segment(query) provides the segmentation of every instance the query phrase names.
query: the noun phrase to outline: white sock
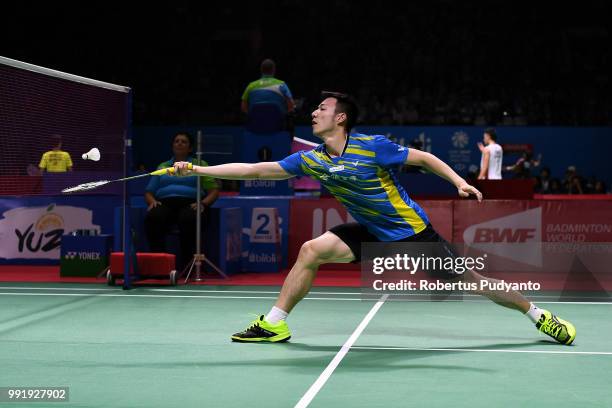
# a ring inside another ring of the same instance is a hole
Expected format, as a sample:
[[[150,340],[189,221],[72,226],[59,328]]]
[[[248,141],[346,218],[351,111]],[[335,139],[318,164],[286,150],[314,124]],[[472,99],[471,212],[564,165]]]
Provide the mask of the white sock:
[[[538,321],[542,313],[543,313],[541,309],[540,309],[532,303],[530,305],[530,309],[524,314],[528,317],[529,317],[532,322],[535,323]]]
[[[268,323],[275,324],[277,323],[281,320],[285,320],[289,314],[276,306],[273,306],[269,313],[264,317],[265,321],[270,322]]]

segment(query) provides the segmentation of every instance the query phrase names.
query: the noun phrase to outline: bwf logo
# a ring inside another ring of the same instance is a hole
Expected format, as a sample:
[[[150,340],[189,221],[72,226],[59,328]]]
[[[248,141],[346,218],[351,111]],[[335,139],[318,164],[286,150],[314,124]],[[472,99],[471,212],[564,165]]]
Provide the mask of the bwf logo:
[[[537,242],[541,242],[541,208],[539,207],[530,210],[498,218],[468,227],[464,232],[463,236],[464,242],[468,244],[477,243],[516,243]]]
[[[469,246],[497,255],[535,266],[541,266],[542,262],[541,247],[533,243],[540,243],[542,238],[541,223],[541,214],[543,210],[539,207],[522,212],[498,218],[468,227],[463,234],[464,242]],[[501,244],[512,244],[510,245],[499,245]]]
[[[509,228],[505,228],[501,229],[497,228],[479,228],[475,231],[473,243],[497,242],[518,243],[524,243],[530,241],[535,241],[536,228],[519,228],[515,229]]]

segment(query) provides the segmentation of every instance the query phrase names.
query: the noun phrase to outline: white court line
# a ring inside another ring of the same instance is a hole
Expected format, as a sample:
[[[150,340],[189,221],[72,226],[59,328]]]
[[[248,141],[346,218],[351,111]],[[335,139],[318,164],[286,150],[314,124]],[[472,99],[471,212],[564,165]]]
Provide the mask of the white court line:
[[[267,296],[238,296],[190,295],[159,295],[145,294],[93,293],[89,294],[63,293],[41,293],[19,292],[0,292],[0,295],[11,295],[15,296],[19,295],[30,296],[87,296],[110,297],[139,297],[162,298],[208,298],[231,299],[277,299],[277,297]],[[583,305],[612,305],[612,301],[608,302],[586,302],[580,301],[576,302],[570,301],[541,301],[542,304],[560,304]],[[311,297],[306,297],[305,300],[319,300],[342,301],[374,301],[374,299],[361,297],[357,298]],[[408,303],[431,303],[431,300],[404,300]],[[215,292],[226,293],[230,291],[193,291],[199,293]],[[267,292],[243,291],[238,291],[238,293],[269,293]],[[444,302],[470,302],[465,300],[444,300]],[[57,290],[61,290],[61,288],[40,288],[40,290],[48,289]],[[98,289],[101,290],[120,292],[116,289]],[[328,294],[328,292],[316,292],[316,294]],[[481,303],[488,303],[483,297]],[[75,287],[68,290],[79,291]],[[279,292],[268,292],[276,295]],[[87,289],[85,290],[95,291],[95,289]],[[32,288],[23,288],[26,289],[34,289]],[[178,292],[186,292],[180,290]]]
[[[141,290],[165,292],[193,292],[197,293],[208,292],[231,293],[252,293],[275,294],[281,293],[279,291],[270,291],[248,290],[212,290],[202,289],[204,290],[178,289],[148,288],[140,287]],[[337,292],[315,291],[310,291],[309,294],[334,295],[376,295],[372,293],[354,292]],[[533,295],[528,297],[531,299],[546,298],[559,298],[559,295]],[[463,294],[462,297],[468,297],[479,298],[483,300],[487,300],[480,295],[472,294]],[[421,297],[426,296],[431,296],[431,294],[420,294],[410,294],[409,296]],[[589,299],[599,299],[602,297],[591,297],[587,296],[580,298]],[[399,296],[405,296],[403,295],[396,295]],[[395,295],[389,295],[392,296],[397,296]]]
[[[185,289],[187,290],[175,289],[144,289],[149,291],[170,292],[191,292],[202,293],[206,292],[233,293],[251,293],[274,294],[279,294],[281,291],[270,291],[248,290],[193,290]],[[343,295],[361,295],[361,292],[334,292],[314,291],[310,291],[309,294],[316,294]]]
[[[348,339],[344,344],[339,351],[326,368],[306,392],[295,406],[295,408],[303,408],[307,407],[329,378],[347,353],[380,308],[388,297],[388,295],[383,295],[371,309]]]
[[[279,294],[280,291],[239,290],[212,290],[204,289],[200,290],[192,289],[172,289],[156,288],[138,287],[133,290],[151,291],[154,292],[176,292],[199,293],[240,293],[263,294]],[[29,287],[7,286],[0,286],[0,289],[9,290],[15,289],[26,290],[38,290],[93,291],[118,291],[118,288],[92,288],[48,287]],[[374,293],[352,292],[338,292],[310,291],[309,294],[320,295],[375,295]],[[559,301],[548,301],[542,300],[541,303],[572,304],[582,303],[591,304],[603,304],[612,303],[612,298],[609,302],[589,302]],[[558,298],[560,295],[530,295],[530,299]],[[480,295],[472,294],[463,294],[462,297],[471,297],[481,299],[486,302],[486,299]],[[423,294],[416,293],[408,295],[411,297],[418,297],[431,296],[431,294]],[[597,299],[598,297],[587,296],[580,298],[589,299]],[[395,295],[391,294],[391,299],[395,296],[407,296],[401,294]],[[461,300],[446,300],[449,301],[463,301]]]
[[[139,287],[135,290],[158,292],[178,292],[201,293],[229,293],[274,294],[279,294],[281,291],[269,291],[247,290],[210,290],[204,289],[200,290],[180,289],[167,289],[153,288]],[[118,288],[77,288],[45,287],[28,287],[6,286],[0,286],[0,289],[5,290],[17,289],[22,290],[55,290],[59,291],[63,290],[68,291],[118,291]],[[335,292],[313,291],[308,292],[311,294],[348,295],[361,295],[361,292]]]
[[[77,291],[115,291],[119,289],[105,288],[73,288],[65,287],[67,288],[57,287],[28,287],[6,286],[0,286],[0,289],[7,290],[15,289],[32,290],[54,290]]]
[[[586,302],[576,301],[578,302],[572,301],[542,301],[537,303],[550,304],[566,304],[579,305],[583,304],[588,305],[612,305],[612,301],[604,302]]]
[[[154,298],[204,298],[227,299],[277,299],[277,297],[267,296],[226,296],[204,295],[200,296],[194,295],[163,295],[141,294],[132,294],[88,293],[40,293],[18,292],[0,292],[0,295],[19,296],[56,296],[89,297],[131,297]],[[359,301],[363,299],[359,298],[347,298],[305,297],[304,300],[320,300],[343,301]]]
[[[539,350],[518,350],[496,349],[474,349],[452,348],[429,348],[407,347],[380,347],[356,346],[352,349],[371,350],[388,350],[411,351],[434,351],[457,352],[482,352],[505,353],[524,353],[547,354],[564,354],[587,355],[612,355],[612,352],[603,352],[595,351],[591,352],[587,351],[561,351]]]
[[[279,294],[281,291],[270,291],[248,290],[212,290],[204,289],[200,290],[190,289],[171,289],[155,288],[139,287],[134,290],[152,291],[155,292],[179,292],[202,293],[250,293],[273,294]],[[117,291],[117,288],[72,288],[68,287],[64,288],[60,287],[29,287],[7,286],[0,286],[0,289],[7,290],[15,289],[26,290],[55,290],[62,291],[60,290],[71,291]],[[309,294],[334,295],[361,295],[361,292],[337,292],[315,291],[310,291]]]
[[[174,289],[152,288],[138,287],[142,290],[166,292],[200,292],[241,293],[254,293],[277,294],[281,291],[270,291],[248,290],[209,290],[205,289],[201,290],[183,289]],[[310,291],[309,294],[349,295],[376,295],[373,293],[365,292],[336,292],[314,291]],[[531,299],[546,298],[559,298],[559,295],[533,295],[527,296]],[[462,294],[463,297],[470,297],[486,299],[480,295],[474,294]],[[431,294],[423,294],[416,293],[408,295],[410,296],[418,297],[431,296]],[[584,296],[580,298],[589,299],[600,299],[601,297]],[[403,295],[390,295],[391,297],[396,296],[405,296]],[[4,289],[1,286],[0,289]],[[28,289],[26,286],[24,289]]]

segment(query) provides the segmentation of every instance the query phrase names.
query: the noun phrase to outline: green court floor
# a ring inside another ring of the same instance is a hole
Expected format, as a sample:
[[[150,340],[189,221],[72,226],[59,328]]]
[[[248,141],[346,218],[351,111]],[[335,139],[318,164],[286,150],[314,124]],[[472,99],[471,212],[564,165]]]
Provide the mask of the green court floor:
[[[287,344],[250,344],[230,343],[229,335],[244,328],[254,318],[248,313],[266,313],[275,300],[278,287],[149,287],[126,291],[101,285],[0,283],[0,387],[70,387],[70,403],[36,403],[31,406],[110,407],[291,407],[296,406],[329,407],[612,407],[612,303],[537,303],[577,325],[578,335],[574,347],[558,345],[536,331],[524,316],[488,302],[362,302],[358,288],[315,288],[290,316],[293,339]],[[0,406],[29,406],[26,402]]]

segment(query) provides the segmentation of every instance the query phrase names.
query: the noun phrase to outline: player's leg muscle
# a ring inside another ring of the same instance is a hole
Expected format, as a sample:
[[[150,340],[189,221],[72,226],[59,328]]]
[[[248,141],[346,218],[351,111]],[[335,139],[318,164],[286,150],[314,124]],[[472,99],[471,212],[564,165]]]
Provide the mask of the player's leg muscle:
[[[298,257],[298,262],[302,262],[306,265],[311,266],[318,266],[327,263],[346,263],[354,260],[354,255],[350,249],[339,237],[332,233],[327,232],[322,235],[312,240],[305,242],[300,249]]]
[[[327,263],[346,263],[355,259],[351,250],[339,237],[332,233],[327,232],[319,237],[304,243],[301,248],[297,259],[286,279],[281,290],[280,294],[275,306],[286,312],[290,312],[297,303],[307,294],[311,287],[317,272],[320,265]]]

